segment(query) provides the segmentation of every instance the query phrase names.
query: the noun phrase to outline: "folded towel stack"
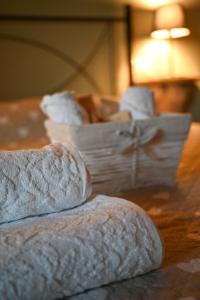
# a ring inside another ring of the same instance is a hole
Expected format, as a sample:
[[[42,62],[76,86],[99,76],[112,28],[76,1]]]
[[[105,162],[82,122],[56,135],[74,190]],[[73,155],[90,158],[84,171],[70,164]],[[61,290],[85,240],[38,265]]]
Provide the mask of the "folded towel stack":
[[[0,157],[1,169],[1,191],[4,196],[1,205],[1,217],[0,234],[0,299],[15,300],[55,299],[76,294],[85,290],[145,273],[158,268],[162,260],[162,244],[158,233],[152,222],[144,211],[133,203],[124,200],[101,195],[91,198],[84,205],[83,203],[90,194],[89,177],[81,159],[73,150],[60,145],[51,145],[40,150],[8,152],[2,152]],[[36,216],[8,223],[4,222],[31,215],[41,214],[42,213],[51,213],[43,216]],[[60,212],[59,211],[68,208],[68,210]]]

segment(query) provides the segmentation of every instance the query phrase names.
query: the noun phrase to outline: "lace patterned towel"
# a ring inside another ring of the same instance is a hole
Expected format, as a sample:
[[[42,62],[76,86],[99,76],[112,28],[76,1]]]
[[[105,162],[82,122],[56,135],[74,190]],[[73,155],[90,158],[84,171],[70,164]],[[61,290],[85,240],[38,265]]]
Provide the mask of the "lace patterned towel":
[[[77,208],[67,211],[40,217],[36,217],[0,226],[0,276],[1,280],[0,289],[0,299],[15,300],[34,300],[38,299],[45,300],[56,299],[71,295],[112,282],[130,278],[150,271],[159,267],[162,259],[162,244],[157,231],[152,222],[143,210],[133,203],[117,198],[100,195],[91,201]]]
[[[33,150],[7,151],[0,152],[0,223],[14,220],[26,217],[32,215],[38,215],[46,213],[54,212],[74,207],[84,202],[91,193],[88,174],[84,164],[82,160],[76,151],[70,147],[67,148],[60,144],[51,144],[41,149]]]

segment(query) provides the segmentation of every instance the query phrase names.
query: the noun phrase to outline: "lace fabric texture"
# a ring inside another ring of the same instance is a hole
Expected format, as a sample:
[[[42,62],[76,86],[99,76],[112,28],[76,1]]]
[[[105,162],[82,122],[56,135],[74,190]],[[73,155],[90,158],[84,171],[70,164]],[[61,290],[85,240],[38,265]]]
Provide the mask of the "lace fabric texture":
[[[87,171],[83,162],[76,151],[68,146],[67,148],[59,144],[50,145],[38,150],[4,151],[0,152],[0,192],[1,196],[0,201],[0,223],[11,221],[33,215],[37,215],[54,212],[75,207],[83,203],[87,198],[91,192]]]
[[[75,294],[91,288],[98,287],[108,283],[125,279],[148,272],[159,267],[162,259],[162,245],[157,231],[152,222],[143,210],[137,206],[125,200],[100,195],[86,204],[72,210],[41,217],[36,217],[0,226],[0,272],[1,276],[0,299],[21,299],[25,300],[46,299],[55,299]]]

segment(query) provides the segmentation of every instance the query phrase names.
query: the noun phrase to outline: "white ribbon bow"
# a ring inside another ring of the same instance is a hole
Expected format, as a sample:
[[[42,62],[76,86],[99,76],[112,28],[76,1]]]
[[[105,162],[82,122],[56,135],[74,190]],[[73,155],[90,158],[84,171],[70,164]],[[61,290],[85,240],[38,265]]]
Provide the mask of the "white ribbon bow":
[[[120,146],[120,150],[122,153],[126,153],[130,151],[138,148],[148,143],[156,136],[158,132],[158,128],[154,127],[147,127],[143,129],[138,126],[134,123],[130,131],[126,130],[118,130],[117,129],[116,134],[124,138]]]

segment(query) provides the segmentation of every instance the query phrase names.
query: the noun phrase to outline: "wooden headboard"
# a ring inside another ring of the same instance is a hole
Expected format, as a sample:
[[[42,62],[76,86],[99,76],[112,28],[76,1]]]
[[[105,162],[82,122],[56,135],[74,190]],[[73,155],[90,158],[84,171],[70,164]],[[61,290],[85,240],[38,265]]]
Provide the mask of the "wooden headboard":
[[[41,95],[65,89],[73,90],[80,94],[87,93],[94,93],[110,95],[116,95],[121,93],[132,81],[130,58],[131,52],[131,8],[127,5],[123,10],[123,16],[87,16],[35,15],[6,14],[0,15],[0,63],[1,67],[0,78],[0,99],[4,100],[28,97]]]

